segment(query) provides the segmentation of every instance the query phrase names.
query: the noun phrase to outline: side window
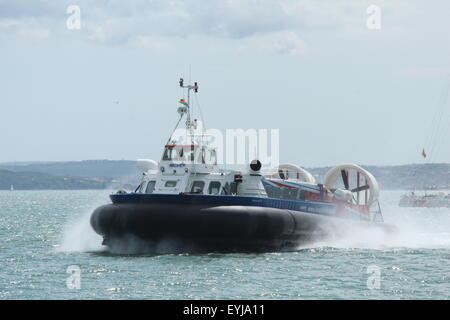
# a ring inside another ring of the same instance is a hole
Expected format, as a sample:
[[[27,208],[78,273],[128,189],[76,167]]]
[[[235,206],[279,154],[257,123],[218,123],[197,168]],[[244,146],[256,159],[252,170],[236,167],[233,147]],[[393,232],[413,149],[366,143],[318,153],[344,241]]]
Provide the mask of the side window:
[[[289,198],[290,200],[294,200],[298,198],[297,197],[298,189],[290,189],[289,194]]]
[[[299,190],[298,199],[301,200],[305,200],[305,191],[303,190]]]
[[[165,183],[165,187],[169,188],[174,187],[177,185],[177,181],[172,181],[172,180],[170,181],[166,181]]]
[[[185,156],[184,147],[181,147],[179,151],[178,158],[177,160],[181,161],[185,161],[185,157],[184,159]]]
[[[272,194],[273,198],[280,198],[281,196],[281,192],[282,188],[276,187],[273,188],[273,192]]]
[[[196,152],[196,162],[199,164],[205,164],[205,149],[203,148],[201,149],[197,149]]]
[[[144,181],[142,181],[139,189],[139,193],[145,193],[146,187],[146,182]]]
[[[205,183],[204,181],[194,181],[193,186],[192,184],[191,192],[194,193],[202,193]]]
[[[273,189],[275,188],[271,187],[273,186],[267,185],[265,187],[266,194],[267,192],[268,197],[273,197],[274,195]]]
[[[231,182],[230,185],[230,192],[232,195],[236,195],[237,193],[238,186],[236,182]]]
[[[155,183],[157,182],[153,181],[149,181],[147,185],[145,193],[149,194],[153,193],[153,192],[155,188]]]
[[[224,195],[229,195],[230,193],[230,186],[228,182],[224,184],[226,185],[222,188],[221,194]]]
[[[163,160],[170,160],[172,159],[172,155],[173,147],[166,147],[163,155]]]
[[[210,151],[209,164],[213,164],[216,165],[217,163],[217,158],[216,151],[214,150],[212,150]]]
[[[221,183],[217,181],[213,181],[209,183],[208,193],[214,195],[218,195],[220,193]]]

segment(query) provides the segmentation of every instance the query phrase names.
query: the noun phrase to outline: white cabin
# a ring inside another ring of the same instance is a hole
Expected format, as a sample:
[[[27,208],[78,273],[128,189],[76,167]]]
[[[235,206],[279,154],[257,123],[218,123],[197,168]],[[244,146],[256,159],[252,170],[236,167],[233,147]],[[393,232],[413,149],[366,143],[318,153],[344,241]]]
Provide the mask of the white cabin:
[[[198,127],[197,119],[191,120],[192,113],[189,99],[191,90],[198,91],[198,84],[184,86],[183,79],[180,79],[180,87],[188,89],[188,100],[180,99],[178,110],[180,117],[177,126],[164,147],[162,157],[158,163],[151,160],[138,160],[138,167],[143,171],[143,178],[137,192],[149,194],[178,194],[182,193],[216,195],[237,195],[263,197],[267,197],[259,170],[255,171],[250,168],[248,172],[232,171],[222,171],[217,164],[217,154],[215,149],[209,146],[202,129]],[[173,137],[183,117],[186,117],[185,126],[182,137],[177,140]]]

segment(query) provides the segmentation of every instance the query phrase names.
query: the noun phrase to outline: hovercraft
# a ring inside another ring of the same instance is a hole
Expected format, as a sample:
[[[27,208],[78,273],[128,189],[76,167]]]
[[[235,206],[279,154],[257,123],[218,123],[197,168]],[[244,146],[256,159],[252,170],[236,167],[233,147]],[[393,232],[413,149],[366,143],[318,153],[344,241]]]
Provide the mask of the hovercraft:
[[[265,170],[259,160],[252,160],[247,170],[224,170],[218,167],[216,149],[205,142],[204,135],[196,135],[197,120],[191,120],[190,93],[198,91],[198,84],[186,85],[180,78],[180,87],[187,89],[187,100],[181,98],[178,110],[180,117],[174,132],[186,116],[184,141],[174,139],[172,134],[166,144],[160,161],[138,160],[138,166],[142,173],[142,180],[134,192],[120,192],[110,195],[111,203],[97,208],[93,213],[90,221],[94,230],[103,237],[103,242],[112,252],[131,253],[198,253],[221,252],[270,252],[296,250],[300,247],[332,237],[339,237],[359,227],[376,229],[386,233],[395,232],[394,227],[384,223],[378,200],[379,188],[376,180],[369,172],[355,164],[343,164],[332,169],[323,177],[323,183],[317,183],[315,177],[304,169],[292,164],[281,164]]]

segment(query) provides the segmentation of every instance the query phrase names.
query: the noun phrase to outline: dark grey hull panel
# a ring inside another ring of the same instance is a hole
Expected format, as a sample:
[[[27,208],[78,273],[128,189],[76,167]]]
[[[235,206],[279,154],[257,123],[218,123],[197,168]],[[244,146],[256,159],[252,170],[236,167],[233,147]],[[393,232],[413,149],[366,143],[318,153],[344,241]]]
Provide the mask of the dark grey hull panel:
[[[113,252],[124,253],[196,253],[219,252],[272,252],[296,250],[300,247],[332,237],[338,237],[356,227],[376,228],[388,233],[396,232],[394,227],[381,223],[355,221],[346,219],[282,209],[252,206],[216,206],[197,204],[178,204],[156,203],[149,204],[119,203],[101,206],[94,211],[91,217],[91,225],[96,232],[104,237],[104,242]]]

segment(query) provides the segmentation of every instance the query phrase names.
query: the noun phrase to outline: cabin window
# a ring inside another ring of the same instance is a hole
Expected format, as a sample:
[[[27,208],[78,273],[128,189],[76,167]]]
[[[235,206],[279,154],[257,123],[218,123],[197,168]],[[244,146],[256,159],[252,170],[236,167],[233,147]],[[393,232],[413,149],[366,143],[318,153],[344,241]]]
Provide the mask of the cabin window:
[[[191,191],[193,193],[202,193],[205,183],[204,181],[194,181],[192,186]]]
[[[189,161],[194,161],[194,146],[169,145],[171,146],[166,146],[166,147],[163,154],[163,160],[172,161],[182,161],[180,162]]]
[[[177,160],[182,162],[187,161],[192,161],[193,148],[192,148],[189,146],[182,146],[184,147],[179,147],[177,151],[177,155],[176,159],[173,158],[172,160]]]
[[[143,181],[143,183],[142,181],[139,187],[139,192],[141,193],[145,193],[146,182]]]
[[[166,147],[163,155],[163,160],[172,160],[172,157],[173,147]]]
[[[147,185],[145,193],[149,194],[153,193],[153,192],[155,188],[156,181],[149,181]]]
[[[271,187],[273,186],[268,185],[264,186],[264,187],[268,197],[272,198],[274,193],[273,190],[275,188]]]
[[[237,194],[238,184],[235,182],[231,182],[230,185],[230,192],[232,195],[236,195]]]
[[[281,196],[281,192],[282,188],[276,187],[273,188],[272,197],[275,198],[280,198]]]
[[[209,164],[212,164],[217,165],[217,158],[216,151],[214,150],[210,150],[209,156],[210,154],[209,160]]]
[[[230,186],[228,182],[224,184],[226,185],[222,188],[221,194],[224,195],[229,195],[230,193]]]
[[[195,149],[193,145],[190,147],[190,157],[189,155],[190,161],[194,162],[195,153]]]
[[[305,191],[303,190],[299,190],[298,197],[299,200],[305,200],[306,196],[305,198]]]
[[[171,181],[166,181],[165,183],[165,187],[170,188],[175,187],[177,185],[177,181],[169,180]]]
[[[208,193],[214,195],[218,195],[220,192],[221,183],[217,181],[213,181],[209,183]]]
[[[177,155],[175,159],[174,158],[171,160],[177,160],[182,162],[189,161],[191,157],[190,154],[192,153],[191,148],[191,147],[182,146],[177,148]]]
[[[201,148],[203,149],[196,149],[195,153],[196,163],[201,164],[205,164],[205,148]]]
[[[300,190],[297,189],[291,189],[289,195],[289,199],[294,200],[296,200],[298,195],[298,191]]]
[[[297,198],[297,189],[285,188],[283,188],[283,193],[282,198],[284,199],[293,200]]]

